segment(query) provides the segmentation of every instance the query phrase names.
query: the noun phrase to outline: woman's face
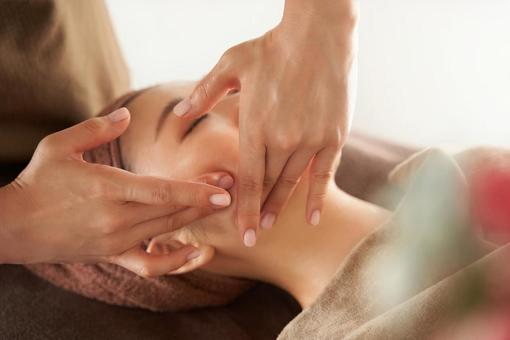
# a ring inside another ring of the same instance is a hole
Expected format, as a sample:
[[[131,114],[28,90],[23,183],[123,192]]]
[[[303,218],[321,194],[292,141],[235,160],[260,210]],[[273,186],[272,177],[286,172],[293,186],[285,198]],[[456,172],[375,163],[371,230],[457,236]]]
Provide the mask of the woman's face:
[[[238,95],[227,95],[212,111],[197,120],[190,120],[179,118],[172,114],[172,108],[181,99],[186,96],[191,88],[189,85],[178,85],[166,84],[146,90],[129,104],[129,108],[132,114],[130,126],[121,139],[123,157],[127,167],[135,173],[180,179],[191,179],[207,172],[223,170],[228,172],[235,176],[238,158]]]
[[[239,99],[237,94],[228,95],[208,114],[197,120],[189,120],[176,117],[172,112],[173,106],[190,93],[193,84],[166,84],[146,90],[127,105],[131,112],[131,122],[129,128],[121,138],[121,148],[123,160],[126,168],[134,173],[176,179],[192,179],[209,172],[225,171],[231,174],[235,181],[239,154],[238,131],[238,107]],[[191,233],[180,233],[180,237],[190,234],[195,240],[206,243],[216,248],[216,258],[221,255],[234,256],[242,245],[235,224],[236,184],[229,190],[232,197],[231,206],[194,223],[187,228]]]

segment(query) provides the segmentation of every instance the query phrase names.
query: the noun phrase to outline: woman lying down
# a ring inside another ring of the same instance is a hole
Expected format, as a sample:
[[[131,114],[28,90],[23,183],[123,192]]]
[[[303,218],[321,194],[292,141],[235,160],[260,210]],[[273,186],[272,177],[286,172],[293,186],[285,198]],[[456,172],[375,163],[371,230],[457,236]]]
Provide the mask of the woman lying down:
[[[108,303],[158,310],[180,310],[226,304],[248,289],[253,281],[263,281],[287,290],[300,304],[304,310],[284,328],[279,339],[295,339],[386,338],[390,339],[451,338],[476,311],[499,307],[509,296],[505,290],[480,289],[508,265],[504,261],[510,254],[509,247],[488,246],[476,233],[466,198],[471,175],[479,166],[469,152],[455,158],[436,150],[429,150],[413,157],[393,171],[390,178],[407,192],[393,212],[348,195],[331,182],[320,226],[309,226],[304,217],[308,178],[303,178],[272,228],[262,230],[255,248],[245,248],[240,241],[235,223],[236,189],[235,179],[230,189],[233,205],[179,230],[146,241],[147,252],[167,252],[190,244],[201,249],[201,256],[190,261],[175,273],[145,280],[112,264],[31,265],[30,270],[59,286]],[[170,84],[130,93],[113,103],[105,112],[124,106],[131,111],[131,125],[122,137],[85,155],[87,161],[117,166],[135,173],[188,180],[212,171],[226,171],[235,177],[238,158],[238,94],[229,94],[210,113],[195,121],[184,121],[171,114],[173,106],[189,93],[191,86]],[[499,163],[504,157],[496,152],[487,158]]]

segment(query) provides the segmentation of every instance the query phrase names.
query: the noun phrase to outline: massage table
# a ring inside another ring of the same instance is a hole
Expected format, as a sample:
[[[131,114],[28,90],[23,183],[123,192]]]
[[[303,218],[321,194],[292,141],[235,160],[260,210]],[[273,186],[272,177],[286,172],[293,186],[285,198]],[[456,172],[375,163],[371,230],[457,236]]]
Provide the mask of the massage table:
[[[270,285],[259,284],[228,306],[173,313],[156,313],[138,309],[113,306],[79,296],[55,287],[32,274],[22,266],[14,265],[0,265],[0,339],[126,339],[274,339],[288,322],[301,311],[296,301],[286,293]],[[344,149],[341,163],[336,174],[336,182],[344,190],[358,197],[392,208],[391,203],[376,193],[387,183],[387,174],[398,163],[417,150],[402,146],[358,133],[353,133]],[[24,164],[0,164],[0,185],[8,183],[23,169]]]

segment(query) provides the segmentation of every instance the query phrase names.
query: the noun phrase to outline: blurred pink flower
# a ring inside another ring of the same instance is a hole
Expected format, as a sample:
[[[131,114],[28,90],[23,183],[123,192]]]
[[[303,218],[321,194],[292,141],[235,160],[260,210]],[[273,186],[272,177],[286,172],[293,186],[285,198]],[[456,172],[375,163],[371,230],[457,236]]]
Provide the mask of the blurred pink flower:
[[[472,209],[474,219],[480,226],[489,239],[493,241],[498,241],[498,243],[510,241],[510,168],[495,167],[482,170],[474,176],[471,185]]]

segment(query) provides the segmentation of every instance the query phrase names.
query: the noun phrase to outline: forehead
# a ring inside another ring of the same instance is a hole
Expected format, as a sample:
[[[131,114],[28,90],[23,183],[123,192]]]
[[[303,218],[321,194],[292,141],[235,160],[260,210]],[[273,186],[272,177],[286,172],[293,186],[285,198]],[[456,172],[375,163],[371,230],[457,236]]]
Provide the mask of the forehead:
[[[158,159],[157,150],[155,147],[155,134],[156,126],[162,110],[170,101],[187,96],[192,90],[194,83],[169,83],[156,86],[144,90],[125,106],[131,111],[131,119],[129,127],[120,139],[121,148],[124,164],[130,169],[136,171],[135,166],[143,163],[152,159]]]
[[[171,83],[167,83],[151,87],[145,90],[128,104],[128,108],[135,117],[140,110],[145,114],[149,114],[155,111],[160,112],[168,102],[178,98],[188,96],[191,92],[195,83],[193,82],[173,82]]]

